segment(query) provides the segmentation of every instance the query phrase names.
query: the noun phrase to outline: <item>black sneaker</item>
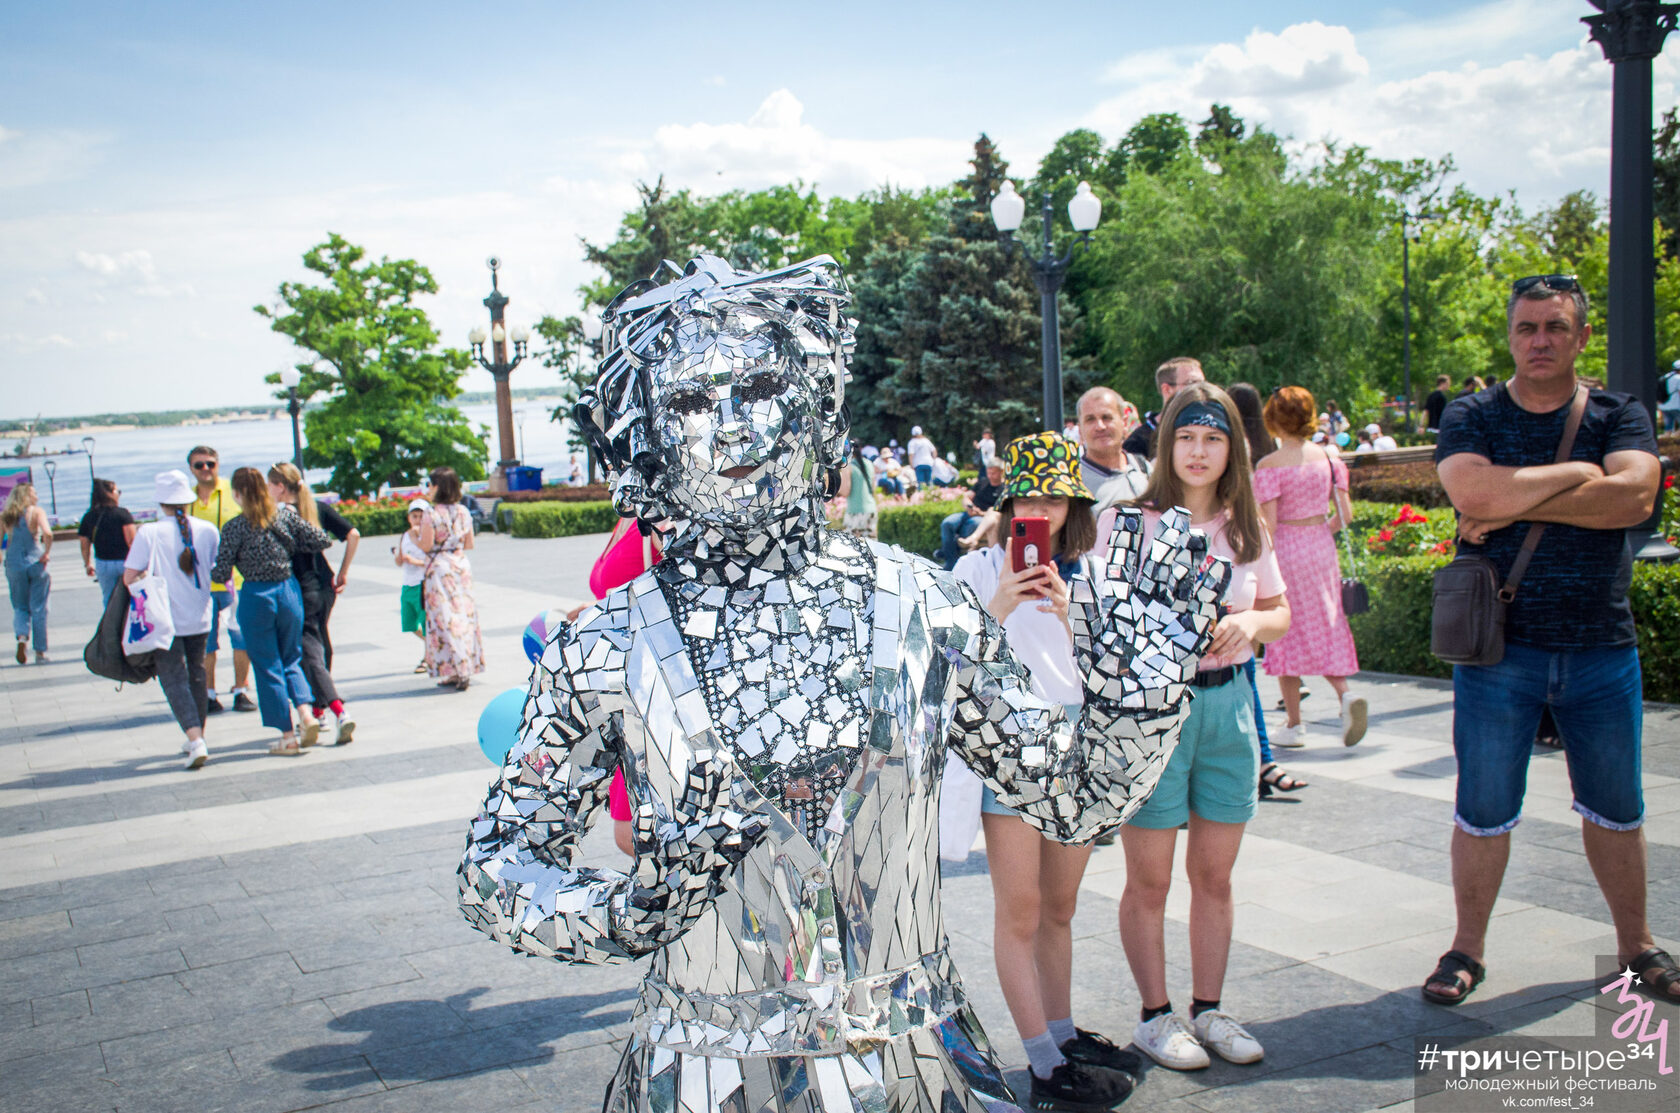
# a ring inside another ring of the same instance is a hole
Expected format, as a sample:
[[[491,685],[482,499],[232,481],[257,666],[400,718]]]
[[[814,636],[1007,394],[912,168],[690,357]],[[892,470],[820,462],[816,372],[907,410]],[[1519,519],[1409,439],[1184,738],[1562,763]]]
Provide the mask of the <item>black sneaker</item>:
[[[244,691],[236,693],[233,703],[233,709],[237,712],[254,712],[258,710],[258,705]]]
[[[1059,1049],[1066,1058],[1072,1061],[1138,1076],[1143,1069],[1143,1059],[1139,1054],[1119,1047],[1098,1033],[1076,1028],[1077,1037],[1063,1043]]]
[[[1055,1069],[1048,1079],[1041,1079],[1028,1068],[1031,1081],[1031,1109],[1047,1113],[1102,1113],[1119,1105],[1129,1097],[1134,1087],[1133,1080],[1128,1075],[1095,1068],[1070,1060]]]
[[[207,700],[207,713],[212,714],[218,714],[224,712],[225,708],[216,696],[210,696]]]

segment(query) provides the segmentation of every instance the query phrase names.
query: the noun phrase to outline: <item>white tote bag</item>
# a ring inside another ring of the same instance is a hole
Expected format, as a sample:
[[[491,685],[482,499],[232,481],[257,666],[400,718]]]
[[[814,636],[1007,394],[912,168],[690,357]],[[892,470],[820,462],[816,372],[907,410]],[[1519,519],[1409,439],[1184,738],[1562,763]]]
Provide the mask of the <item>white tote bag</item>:
[[[954,749],[948,752],[941,788],[940,807],[940,859],[952,863],[965,862],[977,837],[981,822],[982,782]]]
[[[146,574],[129,586],[130,604],[123,640],[124,656],[134,656],[167,649],[174,639],[175,632],[167,585],[149,564]],[[150,564],[156,565],[158,547],[154,546]]]

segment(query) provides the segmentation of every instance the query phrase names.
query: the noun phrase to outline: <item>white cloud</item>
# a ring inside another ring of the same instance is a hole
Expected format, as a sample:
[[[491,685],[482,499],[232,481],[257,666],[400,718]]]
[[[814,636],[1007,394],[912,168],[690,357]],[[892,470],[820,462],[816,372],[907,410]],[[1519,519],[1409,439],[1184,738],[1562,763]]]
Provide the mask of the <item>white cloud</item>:
[[[1311,22],[1289,26],[1278,34],[1254,30],[1241,46],[1227,43],[1213,46],[1196,67],[1189,83],[1200,96],[1287,96],[1328,91],[1355,82],[1369,73],[1369,66],[1356,47],[1353,35],[1347,28]]]
[[[78,250],[75,254],[76,261],[85,269],[106,278],[120,278],[133,277],[145,282],[155,282],[157,277],[155,266],[150,252],[143,250],[126,251],[116,256],[104,253],[97,253]]]
[[[833,193],[852,194],[887,184],[915,188],[946,182],[960,175],[972,148],[965,141],[929,138],[865,140],[829,136],[803,120],[804,106],[794,93],[784,87],[770,94],[746,122],[675,124],[658,127],[648,143],[636,144],[619,158],[620,170],[643,178],[663,173],[673,182],[711,192],[737,188],[751,189],[798,179]]]
[[[21,354],[35,353],[45,348],[72,348],[76,346],[73,341],[58,333],[52,333],[44,335],[29,335],[12,332],[2,332],[0,336],[0,343]]]

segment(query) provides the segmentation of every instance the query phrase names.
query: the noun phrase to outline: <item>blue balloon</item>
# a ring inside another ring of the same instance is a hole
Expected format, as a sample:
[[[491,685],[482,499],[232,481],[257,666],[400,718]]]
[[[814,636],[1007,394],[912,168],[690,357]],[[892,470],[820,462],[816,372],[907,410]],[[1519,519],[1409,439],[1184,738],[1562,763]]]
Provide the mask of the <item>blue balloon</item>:
[[[547,640],[557,628],[565,623],[565,610],[554,608],[539,614],[532,619],[523,633],[522,643],[525,654],[533,664],[537,663],[543,652]]]
[[[1348,433],[1344,432],[1338,432],[1335,437],[1335,443],[1340,447],[1344,447],[1348,444],[1350,439]]]
[[[478,742],[483,753],[495,766],[503,765],[512,746],[517,741],[522,723],[522,712],[527,693],[524,688],[510,688],[494,697],[480,715],[477,728]]]

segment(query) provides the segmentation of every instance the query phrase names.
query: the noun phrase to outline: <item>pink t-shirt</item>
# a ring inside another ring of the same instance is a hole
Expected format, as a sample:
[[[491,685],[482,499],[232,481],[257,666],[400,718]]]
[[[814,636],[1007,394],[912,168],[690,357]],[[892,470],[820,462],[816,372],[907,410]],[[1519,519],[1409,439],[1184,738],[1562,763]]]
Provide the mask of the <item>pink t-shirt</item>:
[[[1285,594],[1285,583],[1268,539],[1263,539],[1261,556],[1251,563],[1238,563],[1225,534],[1226,515],[1222,514],[1215,523],[1195,526],[1208,535],[1210,552],[1233,562],[1233,572],[1226,599],[1229,611],[1235,613],[1253,609],[1256,600]],[[1198,671],[1207,671],[1244,663],[1253,657],[1252,647],[1244,645],[1238,652],[1221,657],[1203,656]],[[1112,508],[1101,515],[1098,522],[1098,545],[1096,551],[1099,567],[1106,563],[1109,537],[1119,508]],[[1145,509],[1144,514],[1144,546],[1152,539],[1161,516],[1159,512]]]

